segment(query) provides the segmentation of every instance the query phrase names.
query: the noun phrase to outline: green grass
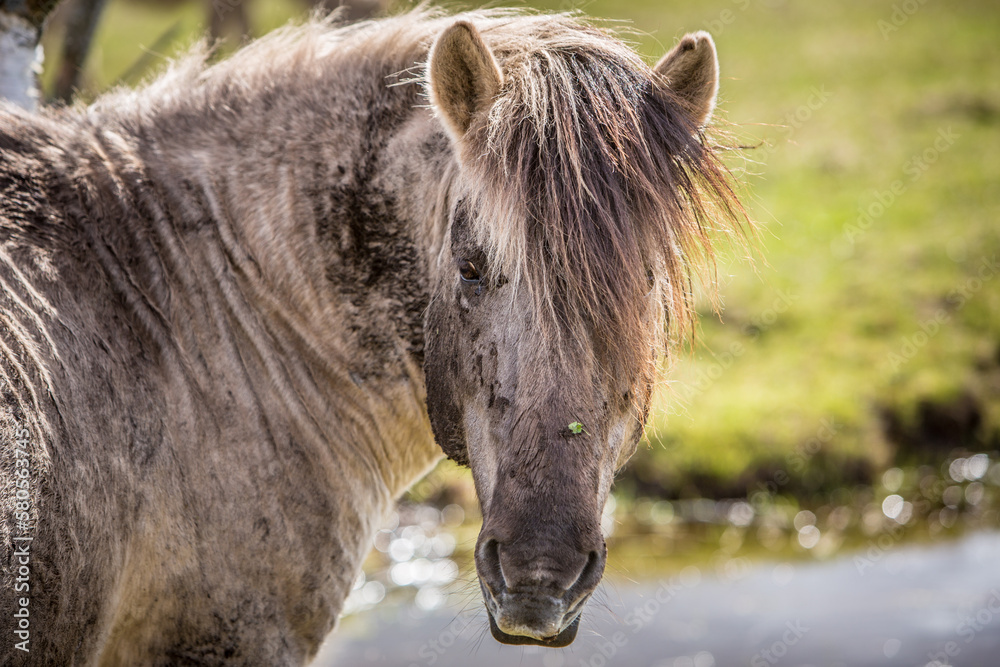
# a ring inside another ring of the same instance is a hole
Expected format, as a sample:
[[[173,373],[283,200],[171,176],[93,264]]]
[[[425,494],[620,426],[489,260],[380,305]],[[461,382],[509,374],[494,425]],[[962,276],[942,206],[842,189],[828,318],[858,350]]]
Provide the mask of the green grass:
[[[722,78],[719,118],[744,143],[760,144],[731,161],[745,187],[747,207],[760,226],[759,258],[752,264],[725,252],[720,268],[721,320],[704,304],[701,334],[692,352],[677,351],[648,428],[649,447],[642,450],[625,483],[676,495],[737,492],[782,469],[789,475],[788,490],[809,490],[866,477],[900,458],[943,456],[950,448],[996,449],[1000,435],[1000,274],[976,284],[977,272],[1000,253],[1000,12],[988,0],[927,3],[885,36],[879,22],[892,20],[893,2],[812,3],[765,0],[594,2],[581,6],[590,15],[633,21],[637,46],[652,62],[686,31],[710,28],[719,48]],[[87,91],[99,91],[114,83],[171,25],[180,27],[166,54],[196,39],[205,11],[192,3],[150,5],[113,0],[97,35],[98,44],[88,68]],[[299,5],[278,2],[253,4],[252,17],[261,32],[302,11]],[[925,339],[920,329],[936,317],[941,321]],[[568,4],[538,3],[546,9],[568,8]]]
[[[729,121],[766,142],[750,179],[754,217],[762,223],[761,261],[755,269],[741,264],[726,265],[722,295],[726,308],[721,322],[705,312],[701,347],[693,358],[680,358],[673,372],[680,401],[666,395],[648,433],[653,446],[643,457],[665,474],[683,478],[694,472],[729,482],[750,470],[786,460],[822,432],[824,420],[832,420],[836,430],[822,444],[824,462],[861,459],[876,471],[925,434],[917,418],[922,403],[940,406],[946,416],[961,396],[982,413],[981,423],[965,433],[958,418],[950,447],[994,448],[998,442],[1000,275],[978,286],[975,274],[1000,253],[997,223],[1000,211],[1000,93],[992,83],[1000,73],[997,42],[1000,14],[983,3],[927,4],[885,40],[877,21],[892,14],[891,5],[803,3],[783,5],[777,10],[754,4],[718,36],[725,101]],[[684,382],[714,369],[720,377],[685,400]],[[743,352],[726,368],[712,358],[736,342]],[[937,317],[944,321],[926,338],[920,327]],[[884,426],[889,419],[899,419],[903,437]],[[752,128],[749,123],[774,123],[777,127]],[[858,207],[876,214],[865,219]]]

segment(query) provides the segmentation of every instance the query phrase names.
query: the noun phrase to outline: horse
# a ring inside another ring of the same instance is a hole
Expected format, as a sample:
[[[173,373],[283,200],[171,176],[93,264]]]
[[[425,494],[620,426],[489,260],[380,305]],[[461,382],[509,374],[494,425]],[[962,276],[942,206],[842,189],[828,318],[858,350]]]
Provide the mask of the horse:
[[[582,16],[496,9],[454,15],[422,8],[387,19],[343,25],[318,18],[278,30],[214,64],[198,47],[139,89],[113,91],[90,105],[29,111],[0,107],[0,497],[3,593],[0,597],[0,663],[93,665],[247,664],[300,665],[310,660],[333,628],[382,518],[405,490],[445,456],[470,467],[484,519],[474,556],[491,631],[499,642],[557,647],[571,643],[607,560],[599,521],[616,471],[637,447],[660,362],[693,321],[692,277],[712,264],[716,230],[736,236],[744,223],[733,180],[706,131],[718,91],[718,64],[713,39],[703,32],[686,35],[653,67],[616,35]]]

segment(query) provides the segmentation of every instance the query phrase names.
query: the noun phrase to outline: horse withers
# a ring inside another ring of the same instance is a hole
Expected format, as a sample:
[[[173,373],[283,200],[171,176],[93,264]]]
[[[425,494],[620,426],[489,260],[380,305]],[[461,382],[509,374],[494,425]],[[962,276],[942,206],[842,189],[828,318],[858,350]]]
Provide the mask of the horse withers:
[[[704,137],[719,81],[714,47],[707,33],[687,35],[653,68],[610,33],[576,17],[495,10],[449,16],[422,10],[393,18],[344,26],[318,20],[279,31],[212,65],[197,51],[139,90],[112,92],[89,106],[29,113],[0,108],[0,438],[0,539],[4,584],[0,605],[0,662],[7,664],[301,664],[311,659],[336,620],[381,519],[398,496],[445,454],[471,468],[484,518],[475,558],[493,635],[501,642],[564,646],[575,638],[583,607],[602,576],[606,553],[599,522],[615,471],[635,449],[647,414],[658,358],[692,317],[690,272],[713,257],[708,231],[742,217],[725,170]]]

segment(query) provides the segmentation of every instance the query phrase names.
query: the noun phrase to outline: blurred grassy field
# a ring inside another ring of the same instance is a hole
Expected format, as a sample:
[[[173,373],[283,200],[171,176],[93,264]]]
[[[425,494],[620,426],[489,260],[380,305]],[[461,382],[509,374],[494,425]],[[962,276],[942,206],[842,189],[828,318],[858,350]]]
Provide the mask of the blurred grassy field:
[[[691,351],[679,350],[659,394],[644,447],[622,480],[622,486],[655,495],[740,495],[770,483],[791,494],[818,493],[846,483],[865,482],[890,464],[942,460],[953,448],[987,452],[1000,446],[1000,81],[1000,8],[988,0],[817,3],[774,0],[595,1],[584,4],[533,3],[544,10],[577,7],[593,16],[630,21],[639,50],[653,61],[687,30],[710,30],[718,43],[722,76],[720,104],[722,127],[753,148],[731,158],[752,217],[760,223],[759,259],[752,263],[724,251],[720,267],[721,319],[704,304],[701,335]],[[195,39],[204,28],[208,9],[190,2],[141,3],[112,0],[99,28],[85,83],[85,98],[125,78],[127,83]],[[249,4],[252,24],[260,34],[303,12],[301,4],[259,1]],[[57,29],[47,48],[56,52]]]
[[[699,5],[697,11],[708,18],[683,23],[688,30],[733,18],[717,35],[723,78],[723,104],[729,121],[766,142],[759,150],[748,151],[753,215],[762,224],[762,263],[728,265],[722,290],[726,310],[721,321],[705,313],[703,343],[692,359],[680,359],[649,435],[653,445],[636,467],[661,484],[667,478],[707,490],[736,492],[788,474],[787,486],[809,491],[865,478],[894,460],[904,462],[940,458],[954,448],[995,449],[1000,441],[1000,219],[1000,10],[986,2],[927,3],[910,16],[897,9],[902,3],[744,3],[746,11]]]

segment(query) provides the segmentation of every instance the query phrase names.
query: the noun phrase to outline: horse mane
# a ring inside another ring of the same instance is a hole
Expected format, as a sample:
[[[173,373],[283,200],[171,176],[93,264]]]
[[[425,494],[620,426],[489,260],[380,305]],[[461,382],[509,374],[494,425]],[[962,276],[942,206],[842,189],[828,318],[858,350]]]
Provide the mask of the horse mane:
[[[91,110],[96,113],[128,116],[132,110],[195,119],[204,108],[230,107],[282,79],[282,86],[314,87],[346,62],[384,73],[386,85],[423,85],[429,101],[425,63],[432,40],[458,17],[475,24],[503,70],[504,83],[484,123],[475,124],[463,141],[461,161],[475,236],[491,263],[488,281],[509,281],[528,290],[541,317],[538,324],[574,341],[592,340],[608,373],[631,373],[646,364],[650,344],[660,349],[692,330],[695,319],[692,274],[713,275],[715,233],[740,235],[749,223],[733,189],[731,176],[703,128],[696,127],[665,83],[622,39],[572,13],[547,14],[507,9],[478,10],[451,17],[439,9],[424,7],[384,20],[342,25],[333,18],[312,18],[304,24],[280,29],[254,42],[222,62],[210,66],[206,48],[198,47],[143,89],[104,96]],[[667,325],[650,327],[651,318]]]

